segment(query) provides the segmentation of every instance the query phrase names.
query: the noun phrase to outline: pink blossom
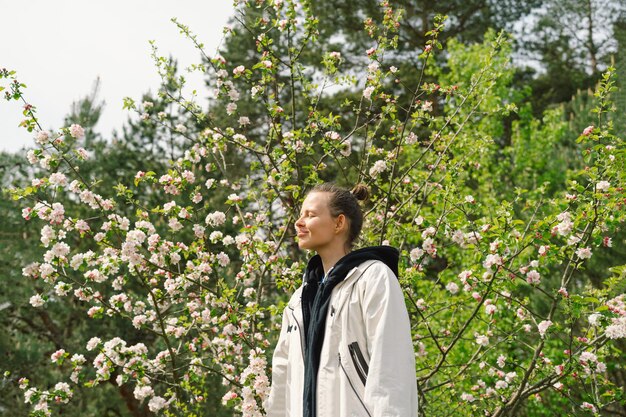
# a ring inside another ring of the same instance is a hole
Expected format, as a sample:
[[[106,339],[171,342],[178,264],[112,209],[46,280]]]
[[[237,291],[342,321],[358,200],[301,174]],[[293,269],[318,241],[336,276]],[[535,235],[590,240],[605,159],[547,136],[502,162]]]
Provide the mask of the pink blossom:
[[[44,144],[48,142],[50,138],[50,136],[48,132],[46,131],[39,131],[36,136],[35,139],[38,144]]]
[[[32,277],[36,278],[38,276],[39,272],[39,265],[37,262],[33,262],[22,269],[22,275],[26,277]]]
[[[526,276],[526,280],[529,284],[533,285],[537,285],[541,282],[541,278],[540,274],[536,271],[535,270],[531,270]]]
[[[77,220],[74,226],[74,228],[80,232],[86,232],[90,230],[90,228],[88,224],[85,220],[79,219],[81,220]]]
[[[587,402],[583,402],[581,405],[581,407],[582,409],[591,411],[593,413],[597,413],[597,409],[594,405]]]
[[[603,316],[599,313],[592,313],[588,318],[589,324],[596,327],[600,325],[600,321],[602,317]]]
[[[58,186],[64,186],[68,184],[66,176],[62,173],[57,173],[50,174],[49,180],[50,184]]]
[[[363,92],[363,97],[365,97],[367,99],[371,99],[371,96],[375,89],[373,86],[369,86],[365,88]]]
[[[51,362],[56,362],[63,358],[65,356],[66,352],[64,349],[59,349],[50,356]]]
[[[610,184],[608,181],[606,181],[602,180],[604,181],[599,181],[596,185],[596,191],[601,192],[605,192],[609,190]]]
[[[451,282],[446,285],[446,289],[452,294],[454,294],[458,293],[459,289],[459,287],[456,283],[452,282]]]
[[[86,346],[87,351],[90,351],[94,349],[101,343],[101,339],[97,337],[92,337],[88,342]]]
[[[340,151],[339,151],[341,155],[345,156],[343,157],[348,157],[351,155],[352,151],[352,146],[350,141],[348,140],[344,140],[341,145]]]
[[[135,387],[133,394],[136,399],[141,402],[145,399],[154,395],[154,390],[149,386],[139,386],[139,385]]]
[[[426,239],[425,239],[422,245],[423,250],[427,252],[432,258],[436,257],[437,253],[437,249],[433,239],[432,238],[428,238]]]
[[[495,387],[498,390],[500,390],[508,388],[508,384],[507,382],[503,380],[500,380],[496,382]]]
[[[501,368],[503,368],[505,365],[506,360],[506,356],[502,355],[499,355],[497,359],[497,365]]]
[[[26,156],[29,163],[31,164],[35,164],[37,163],[39,159],[37,155],[35,153],[32,149],[28,151]]]
[[[544,320],[537,325],[538,331],[540,335],[542,338],[544,337],[546,332],[551,325],[553,324],[552,321],[548,320]]]
[[[435,227],[431,226],[427,228],[422,232],[422,238],[427,238],[427,237],[435,235],[436,231]]]
[[[222,403],[225,404],[229,401],[236,399],[238,396],[238,394],[237,393],[233,391],[228,391],[222,398]]]
[[[594,126],[592,125],[590,125],[583,130],[582,135],[584,136],[588,136],[593,132]]]
[[[227,266],[230,262],[230,260],[227,254],[223,252],[221,252],[216,256],[218,261],[219,265],[223,267]]]
[[[370,176],[376,178],[378,175],[387,170],[387,165],[386,161],[381,159],[376,161],[369,171]]]
[[[341,136],[335,131],[328,131],[330,132],[326,132],[324,136],[329,139],[332,140],[337,141],[341,140]]]
[[[371,72],[376,72],[379,68],[379,63],[377,62],[373,62],[368,65],[368,71]]]
[[[476,333],[475,336],[475,340],[478,345],[485,347],[489,345],[489,340],[488,336]]]
[[[592,254],[592,252],[590,248],[588,247],[584,247],[586,248],[580,248],[576,250],[576,255],[577,255],[579,259],[587,259],[591,258]]]
[[[470,403],[474,401],[475,401],[475,397],[471,394],[466,393],[462,393],[461,398],[463,401],[470,402]]]
[[[216,211],[206,216],[205,222],[207,225],[215,227],[220,226],[225,223],[226,217],[224,213],[220,211]]]
[[[36,294],[31,297],[30,296],[29,302],[34,308],[40,307],[44,305],[44,300],[41,295],[37,294]]]
[[[237,108],[238,107],[236,103],[232,102],[230,102],[226,107],[226,111],[228,115],[232,115],[236,112]]]
[[[560,213],[557,217],[557,219],[560,223],[555,226],[555,230],[560,236],[565,236],[571,233],[574,225],[571,219],[571,215],[568,211]]]
[[[252,99],[253,98],[254,98],[260,93],[263,91],[262,87],[258,86],[253,86],[250,91]]]
[[[610,325],[606,327],[605,332],[605,336],[610,339],[622,339],[626,338],[626,315],[618,318],[613,318]]]
[[[329,57],[337,60],[341,58],[341,53],[337,51],[333,51],[329,53]]]
[[[80,125],[76,124],[72,124],[69,129],[70,133],[71,136],[76,139],[80,138],[84,136],[84,130]]]
[[[161,410],[167,406],[167,401],[163,398],[159,396],[155,396],[150,399],[150,400],[148,404],[149,409],[153,412],[157,412]]]
[[[500,255],[496,254],[489,254],[485,259],[484,263],[483,261],[483,266],[487,269],[491,269],[492,266],[499,266],[503,264],[503,261]]]
[[[415,248],[411,250],[410,254],[410,258],[413,263],[415,263],[424,255],[424,251],[420,248]]]
[[[236,102],[240,99],[240,95],[239,91],[233,88],[230,91],[229,89],[228,95],[231,100],[231,101]]]
[[[410,132],[406,137],[406,142],[408,145],[412,145],[416,143],[418,138],[416,134],[414,132]]]
[[[32,211],[33,211],[32,208],[28,207],[23,209],[22,210],[22,217],[26,220],[30,220]]]

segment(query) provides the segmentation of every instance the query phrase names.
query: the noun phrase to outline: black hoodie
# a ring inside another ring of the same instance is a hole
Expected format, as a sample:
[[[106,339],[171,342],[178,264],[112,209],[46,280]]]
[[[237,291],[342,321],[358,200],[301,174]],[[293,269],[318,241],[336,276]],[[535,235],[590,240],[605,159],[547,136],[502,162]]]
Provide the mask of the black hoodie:
[[[306,268],[301,301],[303,313],[305,344],[305,366],[303,401],[303,417],[317,417],[316,394],[317,375],[319,367],[321,350],[323,343],[326,317],[330,302],[330,296],[333,289],[337,284],[344,280],[349,271],[368,260],[379,260],[383,262],[398,276],[398,262],[399,254],[397,249],[389,246],[376,246],[363,248],[349,253],[343,257],[332,267],[323,283],[321,281],[324,275],[321,257],[316,255],[310,259]]]

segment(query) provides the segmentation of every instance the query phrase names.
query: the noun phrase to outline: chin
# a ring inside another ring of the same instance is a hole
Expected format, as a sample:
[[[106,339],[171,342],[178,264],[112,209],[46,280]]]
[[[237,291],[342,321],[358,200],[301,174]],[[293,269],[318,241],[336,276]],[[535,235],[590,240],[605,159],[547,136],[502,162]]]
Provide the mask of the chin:
[[[299,249],[306,250],[316,250],[305,240],[300,240],[299,239],[298,244]]]

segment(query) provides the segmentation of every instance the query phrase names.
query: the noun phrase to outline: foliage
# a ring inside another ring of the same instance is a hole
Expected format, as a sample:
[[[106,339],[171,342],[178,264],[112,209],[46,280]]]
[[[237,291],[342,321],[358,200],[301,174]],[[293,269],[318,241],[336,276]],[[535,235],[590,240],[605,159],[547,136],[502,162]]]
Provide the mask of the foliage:
[[[613,65],[612,61],[618,50],[617,38],[614,27],[626,12],[625,2],[610,0],[544,0],[541,7],[537,7],[518,25],[516,31],[518,47],[517,55],[520,65],[527,65],[530,72],[535,73],[534,77],[525,81],[532,86],[534,94],[531,98],[536,115],[540,115],[543,110],[553,104],[566,102],[580,90],[592,89],[608,66]]]
[[[595,91],[593,124],[573,136],[558,110],[546,112],[542,121],[534,120],[530,107],[522,106],[509,143],[505,124],[527,93],[510,87],[514,78],[509,41],[503,33],[488,31],[482,43],[449,42],[445,67],[436,66],[445,19],[437,16],[416,58],[417,72],[394,66],[403,12],[384,0],[364,25],[371,47],[344,69],[347,57],[321,41],[315,8],[308,0],[238,1],[239,25],[233,29],[245,33],[254,49],[241,61],[208,55],[188,27],[175,23],[202,52],[205,60],[191,69],[207,73],[216,97],[210,112],[205,112],[195,98],[182,95],[184,80],[170,59],[153,54],[163,85],[156,98],[125,102],[140,120],[131,125],[129,138],[151,140],[156,153],[168,149],[169,165],[162,158],[146,159],[137,146],[89,151],[80,147],[86,130],[76,123],[52,133],[41,131],[32,106],[25,105],[26,128],[36,132],[38,147],[28,152],[30,182],[10,189],[12,197],[22,205],[22,216],[42,245],[24,266],[23,275],[38,291],[28,299],[35,312],[46,314],[63,305],[84,312],[75,327],[85,326],[49,353],[59,380],[44,387],[37,377],[17,380],[35,417],[46,415],[66,403],[75,404],[83,388],[119,390],[133,415],[189,416],[232,412],[247,416],[259,416],[269,388],[268,363],[285,300],[298,284],[306,254],[296,251],[293,225],[301,202],[310,186],[325,180],[368,183],[372,191],[361,245],[389,243],[402,249],[402,283],[412,319],[422,415],[551,415],[566,409],[571,414],[598,413],[624,404],[623,389],[611,379],[626,331],[625,265],[599,265],[595,260],[610,251],[624,221],[625,145],[612,131],[611,95],[615,89],[614,70],[609,67]],[[9,70],[1,73],[9,88],[8,99],[24,100],[23,87]],[[129,165],[113,174],[109,162],[123,160],[124,149],[129,151]],[[576,161],[548,151],[555,147],[579,155]],[[592,268],[599,274],[592,286],[584,273]],[[320,51],[321,59],[313,65],[309,50]]]

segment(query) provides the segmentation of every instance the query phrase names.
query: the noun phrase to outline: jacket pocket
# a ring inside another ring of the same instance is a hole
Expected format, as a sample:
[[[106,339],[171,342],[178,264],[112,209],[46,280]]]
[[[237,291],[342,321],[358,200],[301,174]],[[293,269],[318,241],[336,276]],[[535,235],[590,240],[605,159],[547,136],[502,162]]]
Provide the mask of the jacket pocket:
[[[369,417],[371,417],[371,414],[368,409],[358,392],[343,363],[341,357],[341,353],[338,353],[338,357],[339,365],[343,372],[353,392],[353,393]]]
[[[354,342],[348,345],[350,355],[355,369],[363,385],[367,384],[366,383],[369,367],[363,355],[357,342]]]

